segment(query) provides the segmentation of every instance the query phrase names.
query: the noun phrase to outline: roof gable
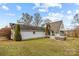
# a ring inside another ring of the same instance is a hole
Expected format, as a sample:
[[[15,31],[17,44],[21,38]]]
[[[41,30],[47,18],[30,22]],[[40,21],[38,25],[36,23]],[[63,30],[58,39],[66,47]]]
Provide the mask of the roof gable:
[[[62,21],[58,21],[50,23],[50,30],[55,32],[59,32],[61,25],[62,24],[63,25]]]

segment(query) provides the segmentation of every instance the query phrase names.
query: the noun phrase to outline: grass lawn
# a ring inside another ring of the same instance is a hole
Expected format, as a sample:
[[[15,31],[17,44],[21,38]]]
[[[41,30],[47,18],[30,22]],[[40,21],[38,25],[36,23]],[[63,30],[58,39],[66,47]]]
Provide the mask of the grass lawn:
[[[6,56],[4,55],[13,56],[61,56],[68,55],[66,56],[73,55],[79,55],[79,39],[75,39],[69,38],[65,41],[57,40],[52,40],[48,38],[42,38],[44,39],[39,39],[31,40],[23,41],[17,42],[19,41],[15,42],[17,41],[9,41],[11,40],[7,41],[0,41],[0,55]]]

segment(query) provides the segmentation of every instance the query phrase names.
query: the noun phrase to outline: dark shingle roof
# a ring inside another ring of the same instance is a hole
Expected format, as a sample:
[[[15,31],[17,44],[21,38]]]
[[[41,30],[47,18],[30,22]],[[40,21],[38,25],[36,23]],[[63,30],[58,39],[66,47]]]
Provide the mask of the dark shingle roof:
[[[22,30],[26,31],[25,30],[31,31],[33,30],[40,31],[44,31],[44,28],[43,27],[39,27],[28,25],[24,25],[20,24],[21,31]]]
[[[21,31],[34,31],[32,30],[39,31],[44,31],[45,29],[46,28],[33,26],[31,25],[19,24],[20,26]],[[16,24],[10,24],[11,28],[15,28]]]
[[[22,31],[34,31],[32,30],[41,31],[45,31],[45,28],[43,27],[38,27],[29,25],[19,24]],[[50,23],[50,30],[55,32],[59,32],[61,24],[63,24],[62,21],[58,21]],[[11,27],[14,28],[16,24],[12,23],[14,24],[10,24]]]
[[[58,21],[50,23],[50,30],[56,32],[58,32],[60,29],[60,27],[62,23],[62,21]]]

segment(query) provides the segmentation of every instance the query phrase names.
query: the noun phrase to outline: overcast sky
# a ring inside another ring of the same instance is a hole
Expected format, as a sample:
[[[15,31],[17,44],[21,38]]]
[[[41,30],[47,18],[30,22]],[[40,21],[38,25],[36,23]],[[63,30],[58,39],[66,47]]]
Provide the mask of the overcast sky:
[[[5,4],[1,3],[0,4],[0,28],[5,26],[9,24],[10,23],[16,23],[16,21],[20,19],[22,13],[25,12],[23,13],[28,13],[33,16],[35,12],[39,12],[41,14],[42,18],[42,19],[46,19],[47,18],[53,21],[62,20],[63,20],[65,27],[70,27],[71,25],[72,19],[73,21],[73,16],[77,13],[79,13],[79,4],[77,3],[78,4],[74,3],[3,3]]]

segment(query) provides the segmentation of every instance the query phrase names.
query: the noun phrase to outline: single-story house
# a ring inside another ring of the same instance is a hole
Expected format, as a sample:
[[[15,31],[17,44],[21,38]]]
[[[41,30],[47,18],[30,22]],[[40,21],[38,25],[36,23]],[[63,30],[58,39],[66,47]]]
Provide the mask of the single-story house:
[[[39,27],[28,25],[23,24],[19,24],[20,26],[20,30],[22,31],[20,31],[23,41],[25,39],[38,38],[42,37],[46,37],[45,32],[45,28],[43,27]],[[55,37],[53,36],[60,34],[58,35],[63,35],[65,33],[63,32],[64,26],[62,21],[57,21],[55,22],[49,23],[50,27],[50,33],[49,37],[52,38],[50,37]],[[16,24],[12,23],[10,23],[11,29],[11,37],[13,40],[14,36],[14,31]]]
[[[23,40],[26,39],[36,38],[45,37],[45,33],[44,30],[46,30],[42,27],[30,26],[32,25],[19,24],[20,26],[20,32]],[[14,31],[16,24],[11,23],[10,25],[12,29],[11,30],[12,35],[11,33],[11,39],[15,38],[14,37]]]

